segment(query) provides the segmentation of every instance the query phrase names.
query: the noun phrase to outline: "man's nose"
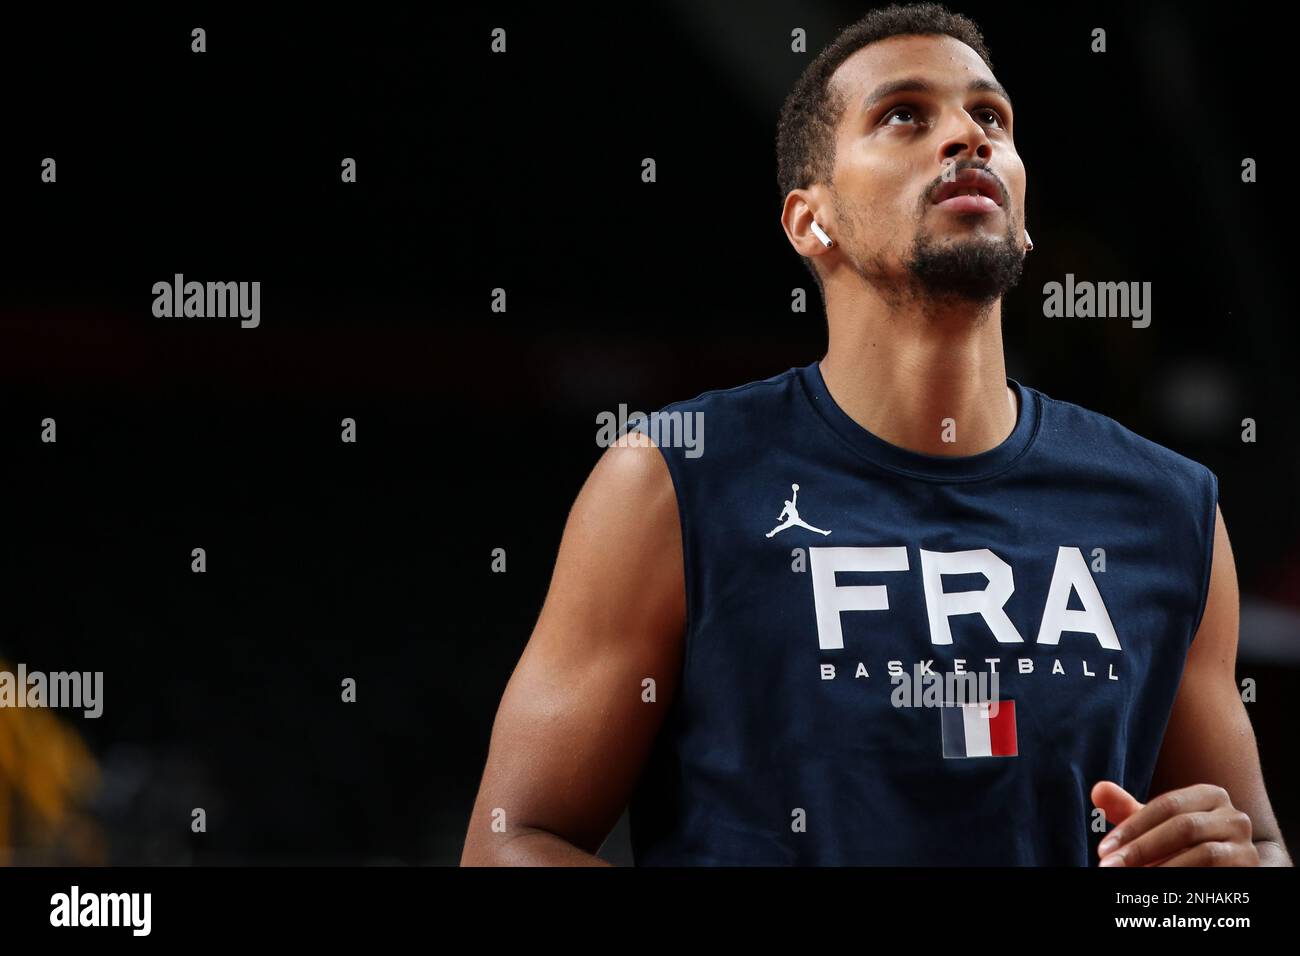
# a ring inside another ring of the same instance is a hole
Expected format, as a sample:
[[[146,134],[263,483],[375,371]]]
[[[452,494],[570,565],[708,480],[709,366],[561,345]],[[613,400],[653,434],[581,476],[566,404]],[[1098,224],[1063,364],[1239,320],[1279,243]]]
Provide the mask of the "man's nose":
[[[993,148],[984,128],[966,110],[961,110],[948,121],[938,147],[938,161],[941,166],[948,159],[956,161],[972,158],[978,159],[986,163],[992,159]]]

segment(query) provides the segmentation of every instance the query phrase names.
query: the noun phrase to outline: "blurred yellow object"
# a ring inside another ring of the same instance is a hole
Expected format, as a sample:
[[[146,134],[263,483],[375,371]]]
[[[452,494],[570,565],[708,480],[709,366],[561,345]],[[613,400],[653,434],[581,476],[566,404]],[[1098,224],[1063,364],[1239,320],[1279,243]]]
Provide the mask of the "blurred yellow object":
[[[48,864],[101,865],[107,861],[104,842],[95,823],[84,813],[84,807],[99,785],[98,766],[77,731],[48,708],[20,708],[0,706],[0,865],[27,862]],[[13,671],[7,663],[0,659],[0,670]]]

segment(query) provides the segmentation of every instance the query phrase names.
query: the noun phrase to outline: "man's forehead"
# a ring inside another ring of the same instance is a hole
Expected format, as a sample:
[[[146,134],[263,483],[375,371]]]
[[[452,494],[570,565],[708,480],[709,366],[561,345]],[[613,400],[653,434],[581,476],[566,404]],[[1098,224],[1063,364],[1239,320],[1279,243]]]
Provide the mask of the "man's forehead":
[[[842,63],[832,76],[832,87],[845,96],[851,111],[862,104],[863,100],[881,85],[907,77],[924,78],[931,86],[967,89],[973,80],[984,80],[996,83],[994,76],[982,59],[972,48],[955,38],[945,35],[908,35],[892,37],[872,43],[856,51]]]

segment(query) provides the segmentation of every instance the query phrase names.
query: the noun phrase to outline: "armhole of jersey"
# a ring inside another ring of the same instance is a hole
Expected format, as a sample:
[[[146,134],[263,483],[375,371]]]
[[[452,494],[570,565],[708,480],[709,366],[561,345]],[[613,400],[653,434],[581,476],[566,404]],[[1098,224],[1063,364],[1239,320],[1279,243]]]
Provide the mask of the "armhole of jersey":
[[[1199,602],[1187,644],[1189,650],[1199,630],[1208,601],[1208,592],[1213,569],[1213,562],[1216,531],[1216,514],[1219,496],[1219,492],[1217,475],[1210,469],[1205,469],[1208,479],[1208,515],[1206,519],[1206,539],[1204,567],[1204,577],[1201,585]]]

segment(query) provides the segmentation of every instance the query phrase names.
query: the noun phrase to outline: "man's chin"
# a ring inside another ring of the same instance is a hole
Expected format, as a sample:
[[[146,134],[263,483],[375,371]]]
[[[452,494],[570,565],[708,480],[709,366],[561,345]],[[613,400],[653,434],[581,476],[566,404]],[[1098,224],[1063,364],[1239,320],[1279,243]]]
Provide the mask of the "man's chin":
[[[962,299],[983,303],[998,299],[1018,283],[1023,269],[1024,252],[1011,241],[1009,234],[954,237],[920,236],[913,244],[905,264],[915,283],[923,293],[935,298]]]

